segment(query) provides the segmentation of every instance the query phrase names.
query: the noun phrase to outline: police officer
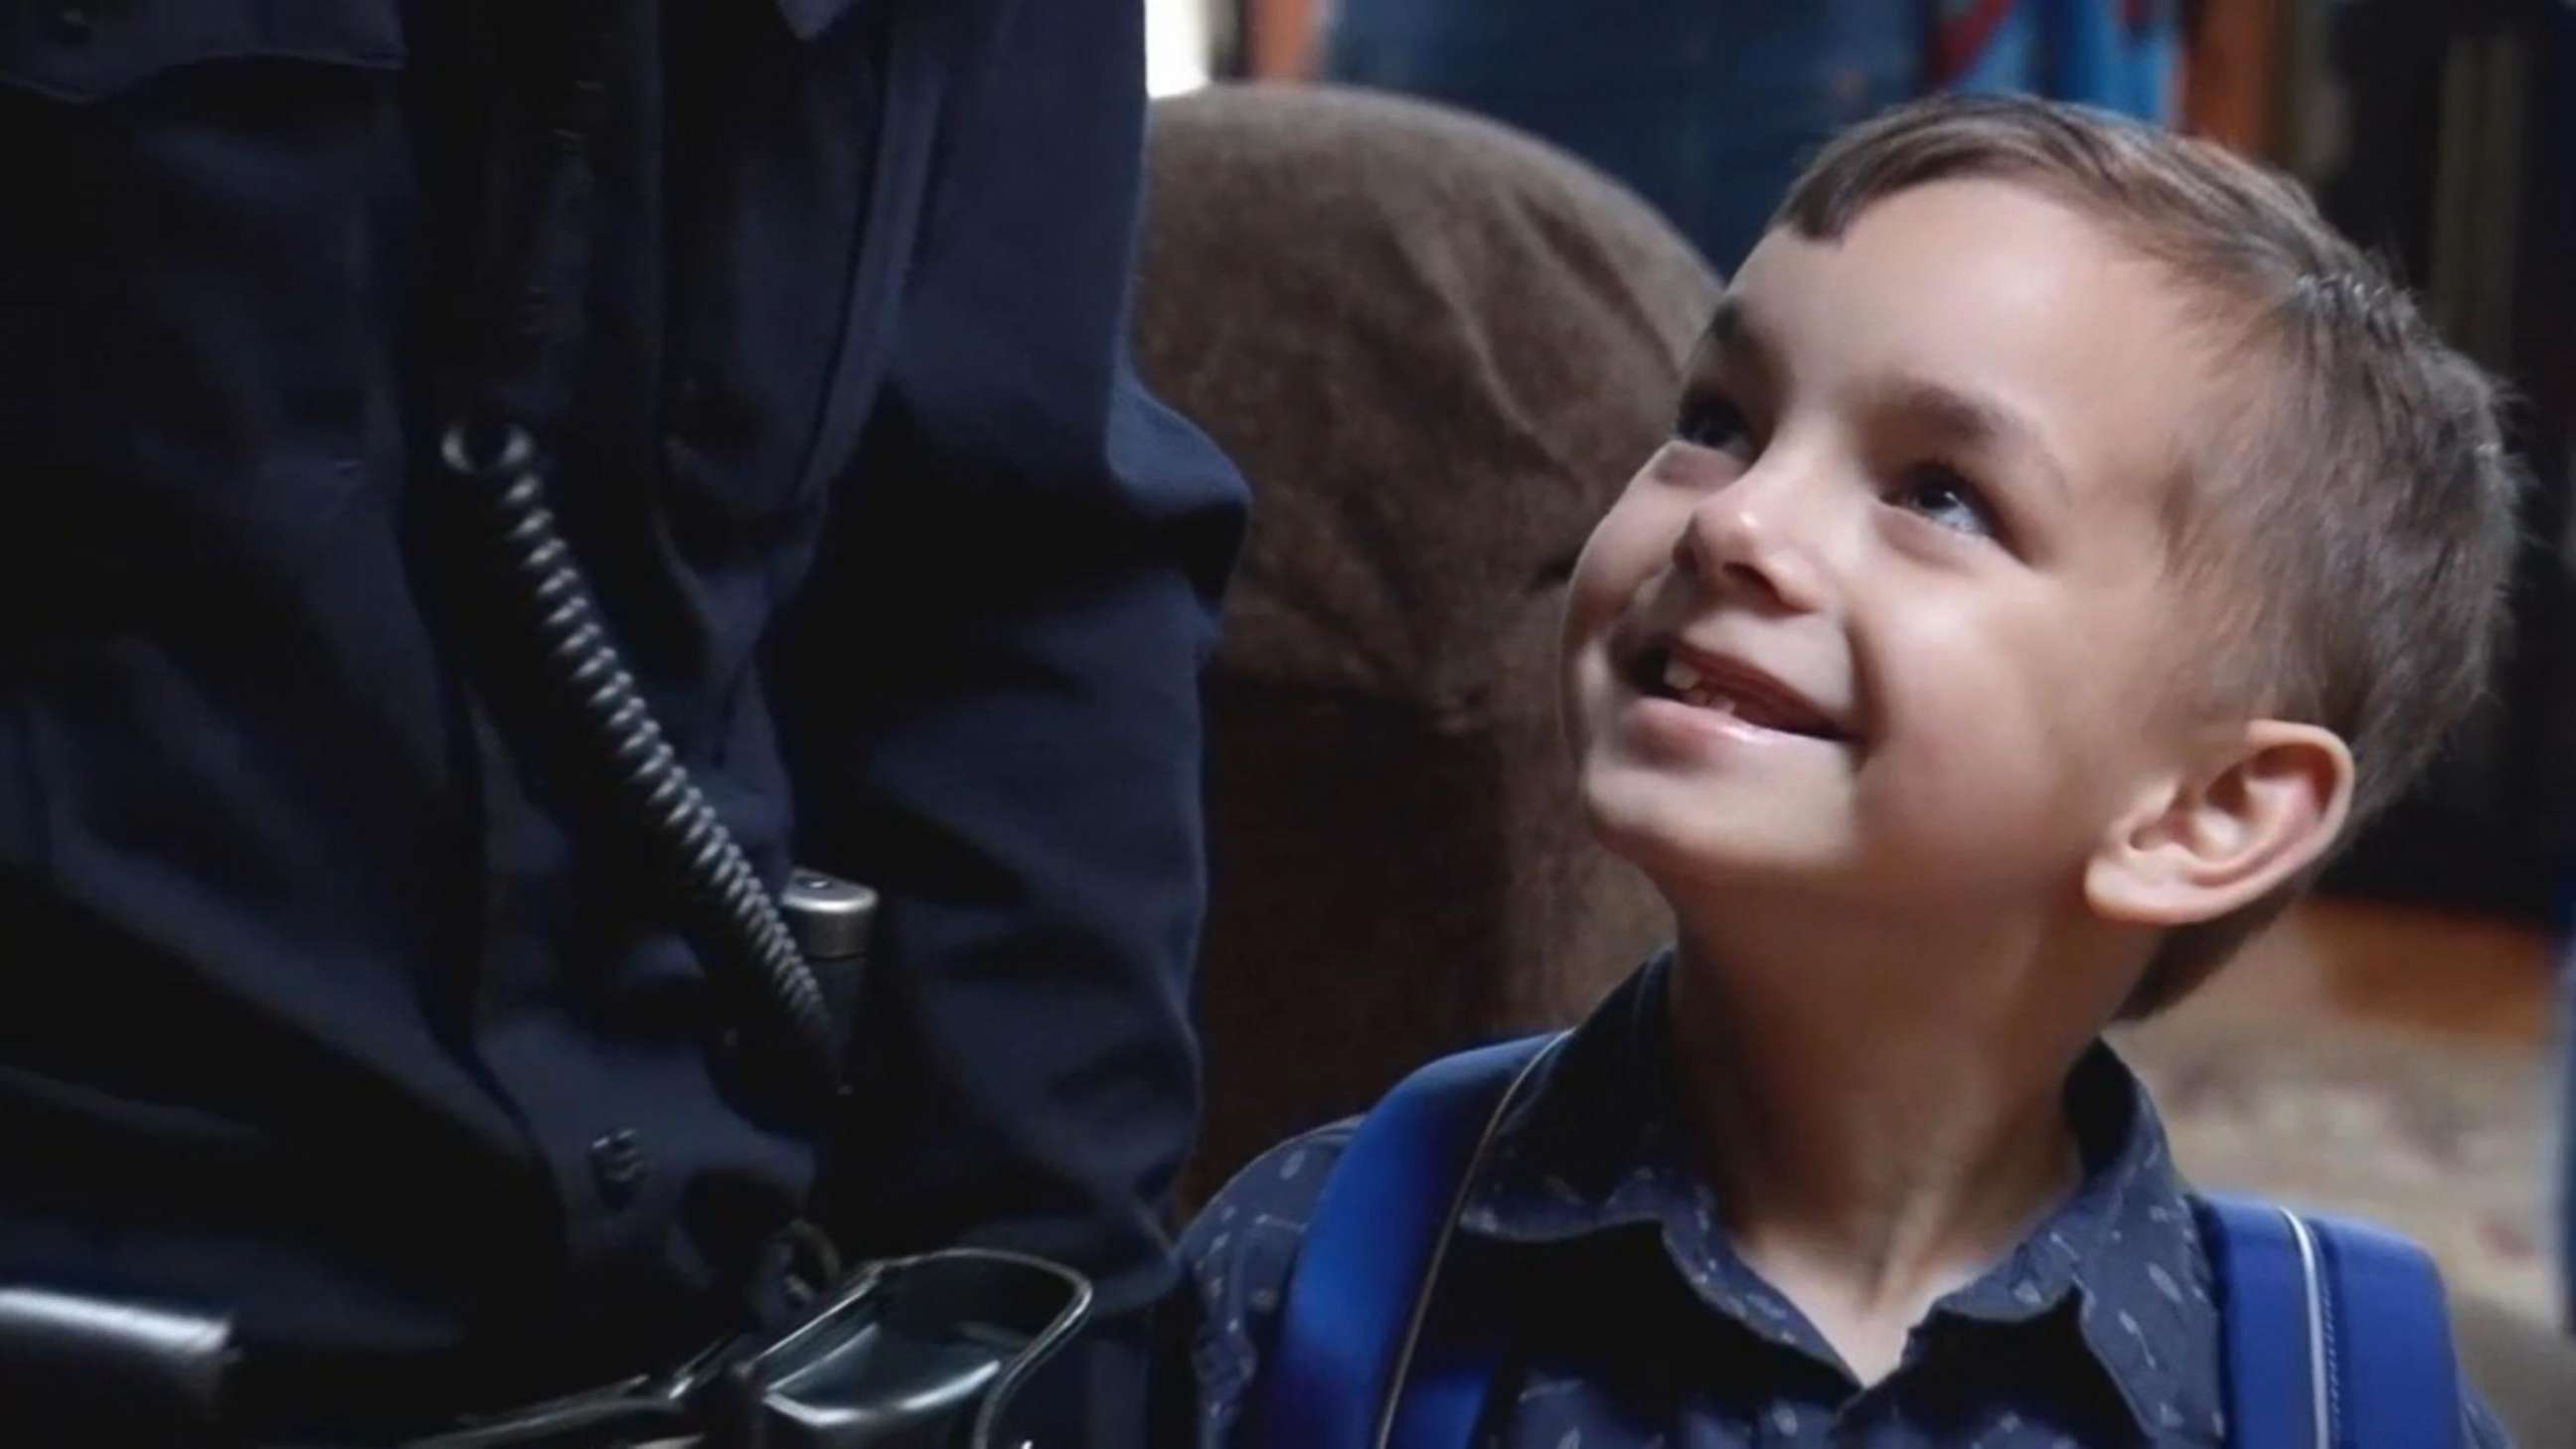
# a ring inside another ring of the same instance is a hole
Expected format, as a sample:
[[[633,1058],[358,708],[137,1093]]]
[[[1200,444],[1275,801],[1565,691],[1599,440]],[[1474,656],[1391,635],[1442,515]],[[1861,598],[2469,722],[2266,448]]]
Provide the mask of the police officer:
[[[1196,677],[1243,520],[1241,486],[1205,441],[1140,390],[1123,350],[1143,103],[1135,0],[48,0],[0,21],[0,479],[0,1283],[207,1314],[232,1325],[223,1411],[242,1437],[371,1442],[675,1361],[736,1324],[799,1219],[858,1255],[978,1241],[1058,1257],[1096,1279],[1100,1324],[1034,1391],[1030,1434],[1044,1446],[1138,1442],[1144,1310],[1172,1279],[1160,1210],[1197,1113],[1185,980],[1203,900]],[[482,513],[434,463],[442,425],[469,404],[522,422],[552,462],[550,509],[673,756],[773,890],[794,861],[874,886],[883,900],[836,1106],[798,1105],[746,1004],[552,709]]]

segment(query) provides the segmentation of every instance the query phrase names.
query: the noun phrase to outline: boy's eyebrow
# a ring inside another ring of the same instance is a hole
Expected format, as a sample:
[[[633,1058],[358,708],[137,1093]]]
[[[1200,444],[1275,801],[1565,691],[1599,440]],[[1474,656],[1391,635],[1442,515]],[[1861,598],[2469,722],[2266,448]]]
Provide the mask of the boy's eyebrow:
[[[2041,440],[2039,432],[2016,411],[1998,400],[1960,391],[1943,383],[1923,378],[1906,378],[1894,384],[1889,395],[1891,405],[1949,445],[1964,451],[2011,454],[2025,459],[2054,488],[2061,506],[2072,503],[2072,492],[2064,468]]]
[[[1772,357],[1768,342],[1738,298],[1730,295],[1720,298],[1695,350],[1695,357],[1725,355],[1737,357],[1761,370],[1767,370]]]
[[[1952,448],[1989,454],[2003,453],[2023,458],[2051,485],[2061,506],[2071,505],[2073,493],[2063,466],[2021,414],[1999,400],[1968,393],[1929,378],[1911,377],[1898,380],[1887,394],[1890,403]],[[1738,297],[1730,295],[1720,299],[1694,352],[1691,371],[1718,357],[1733,358],[1758,373],[1772,372],[1774,357],[1769,341]]]

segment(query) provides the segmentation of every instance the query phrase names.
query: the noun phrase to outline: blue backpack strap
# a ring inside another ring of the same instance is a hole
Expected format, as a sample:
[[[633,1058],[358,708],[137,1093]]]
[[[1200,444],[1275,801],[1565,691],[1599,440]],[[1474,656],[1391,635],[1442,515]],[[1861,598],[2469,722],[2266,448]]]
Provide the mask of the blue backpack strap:
[[[2374,1449],[2379,1445],[2462,1449],[2464,1398],[2444,1289],[2437,1266],[2414,1242],[2366,1223],[2311,1216],[2332,1307],[2329,1350],[2334,1397],[2341,1411],[2340,1437],[2344,1444]]]
[[[1413,1449],[1465,1449],[1492,1373],[1492,1361],[1476,1355],[1440,1354],[1438,1373],[1413,1383],[1405,1398],[1405,1439],[1390,1439],[1391,1400],[1404,1384],[1406,1366],[1470,1173],[1514,1088],[1557,1037],[1543,1035],[1442,1058],[1403,1081],[1368,1114],[1332,1170],[1305,1234],[1288,1285],[1259,1403],[1259,1442],[1280,1449],[1369,1449],[1399,1441]]]
[[[2405,1239],[2361,1223],[2292,1213],[2275,1205],[2243,1199],[2205,1196],[2198,1206],[2220,1289],[2232,1443],[2260,1449],[2461,1449],[2463,1399],[2440,1274],[2427,1253]]]
[[[2291,1216],[2268,1204],[2235,1198],[2201,1197],[2197,1205],[2219,1292],[2230,1443],[2253,1449],[2331,1449],[2316,1433],[2321,1382],[2311,1370],[2312,1355],[2322,1343],[2323,1321],[2311,1322],[2313,1252],[2303,1252]]]

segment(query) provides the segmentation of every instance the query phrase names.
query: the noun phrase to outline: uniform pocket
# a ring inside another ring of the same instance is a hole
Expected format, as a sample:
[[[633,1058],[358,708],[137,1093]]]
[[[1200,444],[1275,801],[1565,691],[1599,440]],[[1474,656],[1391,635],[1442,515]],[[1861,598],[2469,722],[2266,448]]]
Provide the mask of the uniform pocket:
[[[391,397],[370,202],[387,162],[403,165],[394,81],[405,50],[393,0],[61,0],[0,21],[0,144],[19,162],[0,248],[0,324],[11,350],[0,362],[0,417],[13,465],[1,482],[29,522],[13,542],[110,583],[164,575],[284,578],[296,573],[366,474],[371,432]]]
[[[291,60],[380,69],[397,68],[404,58],[402,30],[395,0],[65,0],[56,4],[16,6],[11,20],[0,24],[0,83],[55,101],[81,103],[103,100],[182,69],[246,59]]]

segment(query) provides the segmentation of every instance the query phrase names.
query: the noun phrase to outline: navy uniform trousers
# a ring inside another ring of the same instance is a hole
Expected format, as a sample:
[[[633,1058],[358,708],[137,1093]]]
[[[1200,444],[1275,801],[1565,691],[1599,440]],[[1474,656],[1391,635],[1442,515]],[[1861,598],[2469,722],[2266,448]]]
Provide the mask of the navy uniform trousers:
[[[587,259],[574,270],[496,276],[473,258],[514,201],[511,141],[546,136],[507,28],[571,0],[61,0],[0,18],[0,926],[0,1279],[231,1311],[247,1348],[239,1399],[259,1424],[356,1427],[548,1394],[680,1355],[726,1324],[764,1242],[801,1212],[865,1255],[967,1240],[1054,1254],[1097,1276],[1104,1326],[1041,1394],[1042,1444],[1136,1443],[1144,1312],[1174,1279],[1161,1210],[1198,1110],[1186,977],[1204,902],[1197,679],[1243,520],[1242,486],[1204,439],[1140,390],[1123,344],[1142,129],[1139,7],[1126,0],[616,0],[591,82],[592,160],[574,203],[543,214]],[[526,400],[562,462],[559,513],[677,750],[774,886],[792,859],[875,885],[886,897],[844,1106],[823,1123],[780,1112],[711,1045],[727,1014],[667,910],[669,889],[621,852],[508,661],[460,512],[423,465],[463,317],[491,313],[564,328],[563,366]]]

